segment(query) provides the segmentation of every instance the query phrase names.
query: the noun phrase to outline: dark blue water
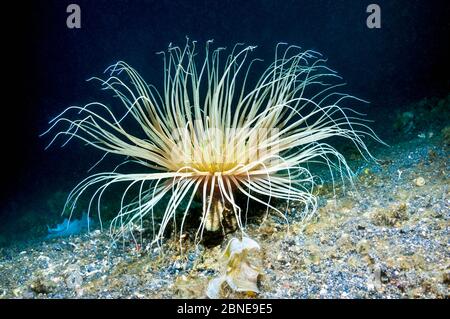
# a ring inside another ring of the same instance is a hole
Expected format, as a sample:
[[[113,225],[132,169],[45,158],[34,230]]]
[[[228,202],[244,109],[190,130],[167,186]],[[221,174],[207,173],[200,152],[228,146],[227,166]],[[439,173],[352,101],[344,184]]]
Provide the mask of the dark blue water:
[[[63,149],[56,147],[43,151],[48,140],[37,136],[47,128],[48,120],[69,105],[86,103],[99,98],[98,86],[84,81],[91,76],[100,75],[107,66],[119,60],[128,61],[149,83],[162,84],[161,58],[154,53],[165,49],[170,42],[183,46],[187,35],[201,46],[207,39],[214,39],[217,45],[231,48],[237,41],[259,46],[253,55],[271,62],[275,45],[279,42],[286,42],[319,51],[328,58],[328,65],[339,72],[348,84],[347,92],[370,101],[371,105],[364,111],[379,121],[384,114],[394,112],[395,108],[428,96],[444,96],[450,91],[449,68],[450,11],[448,1],[376,1],[382,9],[381,29],[369,29],[366,25],[366,6],[375,1],[331,1],[303,0],[265,1],[214,1],[198,0],[116,1],[48,0],[17,4],[5,13],[12,20],[2,29],[8,33],[3,40],[8,58],[3,60],[3,75],[10,87],[4,93],[9,99],[2,104],[2,133],[2,192],[0,196],[0,211],[5,225],[28,211],[45,216],[50,208],[46,199],[49,193],[69,191],[98,157],[99,153],[87,151],[78,141]],[[67,29],[66,24],[66,7],[71,3],[78,3],[81,9],[81,29]],[[381,130],[380,137],[387,133]]]

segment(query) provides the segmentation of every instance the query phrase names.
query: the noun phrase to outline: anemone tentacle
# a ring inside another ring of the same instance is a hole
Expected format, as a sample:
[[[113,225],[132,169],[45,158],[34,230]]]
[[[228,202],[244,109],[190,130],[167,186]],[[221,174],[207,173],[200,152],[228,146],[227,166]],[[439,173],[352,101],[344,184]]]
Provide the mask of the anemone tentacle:
[[[263,204],[270,210],[286,218],[285,214],[271,202],[276,199],[303,204],[302,218],[307,221],[317,209],[317,199],[313,193],[317,178],[307,168],[308,163],[320,162],[328,166],[334,186],[336,171],[342,180],[352,181],[353,174],[343,155],[327,142],[330,138],[339,137],[349,140],[366,159],[374,159],[364,141],[369,137],[382,143],[363,118],[361,113],[342,105],[344,101],[366,102],[351,95],[334,91],[342,86],[341,77],[327,66],[320,53],[281,43],[276,46],[274,59],[252,87],[250,78],[259,59],[249,60],[248,56],[256,47],[236,44],[222,65],[221,58],[224,48],[211,49],[212,41],[206,43],[203,60],[199,62],[196,42],[188,40],[184,48],[170,45],[167,51],[163,52],[164,78],[162,91],[150,85],[127,63],[120,61],[108,67],[104,72],[110,75],[105,79],[94,77],[89,81],[98,81],[104,90],[111,91],[118,101],[118,107],[95,102],[80,106],[71,106],[50,121],[50,127],[44,134],[58,130],[48,145],[65,136],[63,146],[75,137],[104,152],[101,162],[108,153],[127,157],[125,163],[139,163],[143,169],[140,174],[120,173],[115,170],[91,175],[77,185],[69,195],[65,205],[72,213],[78,200],[88,189],[97,187],[92,196],[87,209],[90,214],[95,201],[100,218],[100,202],[103,194],[112,184],[127,183],[116,217],[111,221],[110,230],[115,239],[146,217],[151,216],[153,228],[153,242],[159,245],[169,224],[176,221],[177,212],[181,212],[180,239],[192,204],[196,196],[202,200],[201,220],[194,239],[198,242],[211,225],[211,214],[217,210],[221,218],[226,207],[236,219],[239,231],[244,232],[250,200]],[[158,226],[155,221],[155,207],[164,199],[165,208]],[[136,123],[143,136],[131,132],[124,127],[130,118]],[[247,197],[246,207],[240,207],[236,197],[237,193]],[[136,185],[140,188],[132,201],[126,202],[129,193]]]

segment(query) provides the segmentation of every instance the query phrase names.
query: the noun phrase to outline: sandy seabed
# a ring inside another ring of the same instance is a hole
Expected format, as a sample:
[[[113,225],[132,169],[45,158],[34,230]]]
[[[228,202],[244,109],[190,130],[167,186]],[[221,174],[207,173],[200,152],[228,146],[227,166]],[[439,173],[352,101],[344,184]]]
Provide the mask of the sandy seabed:
[[[450,278],[450,229],[449,166],[448,147],[438,138],[418,138],[412,141],[380,149],[376,156],[380,161],[380,165],[364,163],[357,172],[356,189],[343,192],[338,188],[334,197],[332,191],[325,188],[321,191],[321,204],[316,217],[305,226],[297,221],[295,207],[289,210],[289,229],[274,216],[261,223],[248,226],[248,235],[260,244],[261,250],[253,257],[263,273],[258,282],[260,294],[236,293],[224,287],[222,297],[238,298],[448,298]],[[47,240],[28,245],[25,249],[12,246],[0,250],[0,298],[204,298],[208,282],[217,275],[221,267],[219,257],[226,244],[213,248],[192,250],[181,257],[178,252],[176,240],[168,240],[163,249],[139,250],[133,245],[111,247],[110,239],[106,234],[96,231],[73,237]]]

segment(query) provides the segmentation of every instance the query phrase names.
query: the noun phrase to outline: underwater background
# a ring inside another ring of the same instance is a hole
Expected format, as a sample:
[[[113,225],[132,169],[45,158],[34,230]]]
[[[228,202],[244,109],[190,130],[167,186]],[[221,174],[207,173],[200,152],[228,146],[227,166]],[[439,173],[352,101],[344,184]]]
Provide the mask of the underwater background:
[[[170,43],[183,46],[187,36],[201,45],[212,38],[217,46],[231,47],[238,42],[258,46],[251,56],[264,59],[267,63],[272,62],[275,44],[285,42],[321,52],[327,60],[327,65],[338,72],[347,84],[344,91],[371,103],[358,109],[374,122],[371,126],[381,139],[392,146],[418,139],[425,144],[427,138],[440,138],[439,143],[447,145],[449,140],[450,88],[450,8],[448,1],[326,0],[243,1],[133,0],[46,0],[21,2],[13,5],[6,14],[13,21],[4,26],[7,59],[2,62],[3,75],[8,84],[3,85],[4,95],[12,98],[2,106],[2,184],[0,196],[0,249],[11,247],[25,247],[48,236],[48,229],[64,221],[61,210],[68,192],[87,174],[87,170],[101,157],[101,153],[91,150],[76,140],[61,149],[58,144],[45,151],[49,138],[38,136],[48,128],[48,121],[67,107],[106,98],[97,85],[86,81],[89,77],[102,75],[106,67],[120,60],[125,61],[138,71],[148,83],[163,85],[162,60],[156,53],[167,48]],[[73,2],[81,7],[81,29],[68,29],[66,8]],[[381,28],[368,29],[366,7],[373,2],[381,7]],[[444,168],[448,169],[448,148],[444,147],[437,152]],[[402,146],[398,159],[409,156],[409,146]],[[446,182],[449,171],[444,172]],[[108,159],[102,165],[108,167]],[[397,174],[394,168],[390,174]]]

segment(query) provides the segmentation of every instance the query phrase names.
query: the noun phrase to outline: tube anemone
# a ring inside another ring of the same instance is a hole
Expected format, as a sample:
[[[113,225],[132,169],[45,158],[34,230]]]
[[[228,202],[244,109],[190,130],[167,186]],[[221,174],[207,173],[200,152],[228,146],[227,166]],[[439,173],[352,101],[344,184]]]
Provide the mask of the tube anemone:
[[[288,207],[292,202],[301,203],[303,220],[308,220],[317,209],[317,199],[313,192],[316,180],[306,164],[317,161],[328,166],[334,184],[335,177],[352,181],[352,172],[343,155],[327,142],[330,138],[341,137],[351,141],[365,158],[373,158],[363,140],[367,136],[381,142],[356,111],[341,105],[345,100],[361,102],[357,97],[335,91],[342,85],[336,72],[327,67],[320,53],[281,43],[276,46],[274,60],[261,75],[257,81],[253,80],[253,69],[258,59],[249,60],[248,56],[256,47],[237,44],[227,55],[224,48],[211,49],[212,41],[207,41],[201,61],[195,43],[188,40],[184,48],[169,45],[168,51],[160,52],[164,61],[164,85],[160,93],[153,85],[148,85],[132,67],[121,61],[107,68],[108,79],[91,78],[101,83],[103,89],[110,90],[119,101],[114,106],[96,102],[80,106],[71,106],[50,121],[50,127],[44,134],[58,130],[48,147],[61,137],[67,137],[64,145],[74,137],[108,154],[115,154],[126,157],[122,164],[137,163],[141,166],[141,173],[120,173],[117,169],[91,175],[78,184],[69,195],[65,205],[72,213],[80,196],[89,189],[94,189],[88,209],[89,214],[95,202],[100,215],[100,201],[106,189],[115,183],[127,183],[118,213],[111,223],[110,230],[114,238],[131,229],[146,217],[151,218],[153,225],[153,243],[160,243],[169,224],[181,219],[181,224],[175,225],[181,237],[191,205],[196,197],[200,198],[202,215],[195,236],[196,244],[200,241],[205,231],[218,231],[226,218],[232,218],[241,232],[245,233],[245,222],[250,200],[262,204],[270,211],[286,218],[284,210],[273,205],[273,199],[285,200]],[[155,206],[160,204],[164,207],[159,224],[155,223]],[[138,126],[140,135],[125,128],[130,119]],[[240,204],[236,199],[239,194],[248,200],[246,205]],[[133,200],[126,200],[133,189],[136,196]]]

